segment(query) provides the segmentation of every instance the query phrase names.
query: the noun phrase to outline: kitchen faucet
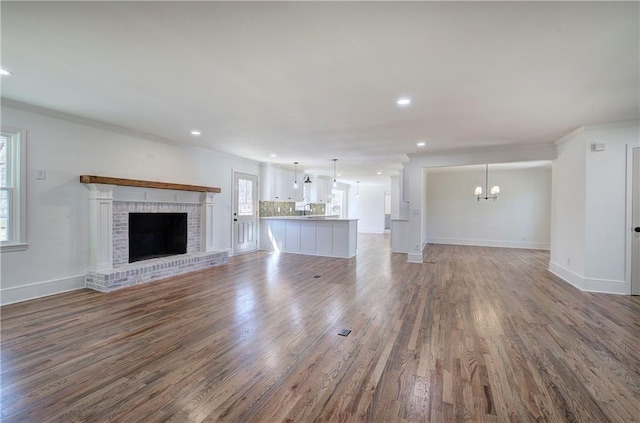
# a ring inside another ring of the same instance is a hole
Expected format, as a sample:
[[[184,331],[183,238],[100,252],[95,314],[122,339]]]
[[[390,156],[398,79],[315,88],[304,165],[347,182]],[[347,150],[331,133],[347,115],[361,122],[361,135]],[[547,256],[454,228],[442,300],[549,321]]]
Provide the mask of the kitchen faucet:
[[[308,203],[304,205],[303,210],[303,216],[306,216],[307,206],[310,208],[308,208],[310,213],[311,215],[311,205],[312,204]]]

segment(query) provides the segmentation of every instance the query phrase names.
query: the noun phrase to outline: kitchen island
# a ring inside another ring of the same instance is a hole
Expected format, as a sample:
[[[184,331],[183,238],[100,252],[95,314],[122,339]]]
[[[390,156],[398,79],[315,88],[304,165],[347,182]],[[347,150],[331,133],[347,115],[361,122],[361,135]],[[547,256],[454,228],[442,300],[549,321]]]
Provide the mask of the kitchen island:
[[[331,257],[350,258],[356,256],[357,240],[357,219],[342,219],[324,216],[287,216],[283,217],[260,217],[260,250],[273,251]]]

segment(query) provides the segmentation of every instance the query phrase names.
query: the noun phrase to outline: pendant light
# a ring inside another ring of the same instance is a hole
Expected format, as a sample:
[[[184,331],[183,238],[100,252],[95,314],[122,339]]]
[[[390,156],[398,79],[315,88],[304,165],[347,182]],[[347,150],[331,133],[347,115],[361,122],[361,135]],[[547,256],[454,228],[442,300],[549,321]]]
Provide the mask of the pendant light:
[[[336,158],[332,159],[334,164],[334,170],[333,185],[334,189],[337,185],[336,174],[336,163],[338,159],[334,159]]]
[[[296,189],[298,188],[297,177],[297,166],[299,162],[295,161],[294,164],[294,171],[295,175],[294,180],[294,189]]]
[[[359,198],[360,196],[359,189],[359,185],[360,181],[357,181],[356,184],[356,197]]]
[[[500,189],[497,185],[492,187],[490,191],[490,195],[489,196],[488,183],[488,164],[486,164],[485,171],[485,194],[486,195],[482,196],[483,190],[481,186],[477,186],[475,189],[475,193],[478,203],[482,199],[488,200],[491,199],[494,201],[498,198],[498,194],[500,193]]]

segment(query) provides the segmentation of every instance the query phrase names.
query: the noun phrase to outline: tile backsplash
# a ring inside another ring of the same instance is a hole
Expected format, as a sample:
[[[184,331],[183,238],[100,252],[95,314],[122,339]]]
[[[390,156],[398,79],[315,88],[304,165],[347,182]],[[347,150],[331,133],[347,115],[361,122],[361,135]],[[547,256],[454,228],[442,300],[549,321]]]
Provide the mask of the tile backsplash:
[[[277,201],[259,201],[259,217],[293,216],[302,215],[303,211],[296,211],[295,206],[295,202]],[[318,215],[325,215],[325,204],[319,204],[311,203],[311,212],[307,211],[307,214]]]

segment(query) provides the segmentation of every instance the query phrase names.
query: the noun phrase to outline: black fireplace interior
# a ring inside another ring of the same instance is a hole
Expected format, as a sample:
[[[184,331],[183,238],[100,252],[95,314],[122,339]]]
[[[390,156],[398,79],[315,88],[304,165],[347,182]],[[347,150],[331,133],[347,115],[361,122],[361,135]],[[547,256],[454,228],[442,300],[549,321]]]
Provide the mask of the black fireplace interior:
[[[187,213],[129,213],[129,263],[154,258],[186,253],[187,245]]]

